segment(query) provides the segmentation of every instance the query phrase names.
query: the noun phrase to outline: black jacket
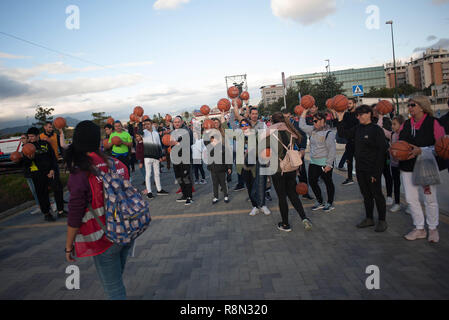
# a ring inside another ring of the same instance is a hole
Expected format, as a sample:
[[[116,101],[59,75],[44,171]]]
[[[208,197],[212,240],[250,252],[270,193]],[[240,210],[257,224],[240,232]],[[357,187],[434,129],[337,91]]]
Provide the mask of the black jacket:
[[[438,119],[440,124],[444,127],[446,135],[447,134],[449,134],[449,110],[446,114]]]
[[[380,178],[384,167],[385,157],[387,149],[387,145],[384,132],[377,124],[371,123],[367,125],[358,124],[358,125],[350,129],[345,128],[344,121],[338,123],[337,129],[339,135],[347,137],[348,140],[353,140],[355,144],[355,150],[356,170],[359,172],[365,172],[379,180]]]
[[[48,142],[43,140],[40,140],[32,144],[34,144],[36,148],[36,151],[34,159],[30,159],[25,156],[22,159],[22,164],[24,168],[24,173],[25,177],[33,177],[37,175],[47,175],[51,170],[58,171],[58,166],[56,157],[52,147]],[[33,169],[34,168],[33,163],[37,168],[37,170]]]
[[[217,163],[213,162],[207,165],[207,169],[212,172],[225,172],[229,169],[233,170],[232,169],[232,163],[228,164],[226,164],[226,151],[227,153],[232,155],[232,150],[228,149],[227,151],[226,148],[221,142],[214,147],[209,147],[207,148],[212,148],[210,154],[211,160],[213,156],[214,157],[216,151],[220,150],[221,148],[221,163]],[[206,146],[210,145],[210,141],[208,141],[204,143]]]
[[[355,142],[352,130],[354,130],[357,125],[358,127],[359,123],[359,122],[355,114],[355,112],[351,112],[347,111],[349,112],[345,112],[342,123],[337,120],[339,119],[334,119],[334,127],[337,127],[343,125],[344,129],[342,132],[338,131],[338,135],[342,138],[346,139],[347,140],[347,144],[349,144],[353,146]]]

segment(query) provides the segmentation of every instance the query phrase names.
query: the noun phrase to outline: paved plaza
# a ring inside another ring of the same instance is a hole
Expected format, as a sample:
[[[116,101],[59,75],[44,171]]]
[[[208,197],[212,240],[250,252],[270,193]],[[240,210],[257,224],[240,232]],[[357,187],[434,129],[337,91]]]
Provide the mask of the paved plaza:
[[[336,192],[335,210],[328,214],[321,211],[311,212],[312,201],[303,201],[306,212],[313,224],[313,230],[305,231],[297,213],[290,209],[291,233],[280,232],[276,227],[280,219],[276,195],[272,189],[273,202],[266,202],[273,214],[269,215],[248,216],[251,207],[246,191],[230,192],[230,204],[221,202],[212,206],[212,184],[207,171],[207,185],[195,185],[194,202],[190,207],[175,201],[177,197],[173,171],[161,173],[163,188],[170,192],[170,196],[157,196],[149,202],[153,219],[149,229],[137,239],[134,257],[129,257],[124,276],[124,280],[129,298],[158,300],[175,299],[295,299],[449,299],[449,217],[442,214],[440,221],[440,244],[430,244],[425,240],[409,242],[402,238],[412,227],[411,218],[405,211],[387,214],[388,230],[384,233],[376,233],[373,228],[359,230],[354,226],[365,216],[358,185],[341,186],[345,173],[334,173]],[[81,269],[80,290],[69,290],[65,288],[67,263],[63,252],[66,233],[66,219],[53,223],[44,223],[42,214],[30,215],[31,208],[0,221],[0,299],[50,299],[55,300],[106,299],[91,258],[77,259],[76,265]],[[380,290],[368,290],[365,285],[367,277],[366,268],[371,265],[378,266],[380,271]],[[135,172],[133,178],[133,184],[143,189],[141,173]],[[237,181],[234,174],[231,189]]]

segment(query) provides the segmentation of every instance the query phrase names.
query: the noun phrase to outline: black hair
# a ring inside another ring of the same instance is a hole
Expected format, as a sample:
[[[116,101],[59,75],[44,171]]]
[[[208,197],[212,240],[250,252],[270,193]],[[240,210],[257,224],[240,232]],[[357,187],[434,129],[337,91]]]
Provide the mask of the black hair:
[[[258,108],[254,107],[250,107],[249,112],[250,113],[254,110],[258,111]]]
[[[356,108],[355,112],[356,114],[357,115],[369,113],[370,113],[372,118],[373,114],[373,110],[371,106],[364,104],[366,105],[362,105]]]
[[[327,118],[325,113],[321,112],[318,112],[314,114],[313,117],[313,118],[317,118],[319,120],[325,119]]]
[[[29,134],[38,136],[39,134],[39,129],[35,127],[32,127],[28,129],[26,134],[28,135]]]
[[[355,98],[349,98],[348,100],[352,101],[355,105],[357,102]]]
[[[104,129],[108,128],[109,129],[113,130],[115,128],[110,124],[106,124],[105,126],[104,124]]]

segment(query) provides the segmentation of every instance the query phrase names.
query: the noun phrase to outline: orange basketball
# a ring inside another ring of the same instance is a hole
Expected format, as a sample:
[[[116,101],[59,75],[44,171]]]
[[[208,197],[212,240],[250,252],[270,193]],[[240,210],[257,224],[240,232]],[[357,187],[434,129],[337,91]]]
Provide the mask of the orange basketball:
[[[269,159],[271,155],[271,149],[269,148],[265,148],[267,149],[262,150],[259,155],[261,157],[259,158],[265,159]]]
[[[16,163],[20,162],[21,158],[22,160],[22,154],[20,152],[14,151],[16,152],[11,153],[10,158],[11,161]]]
[[[346,110],[348,107],[349,101],[347,97],[343,95],[339,94],[341,95],[336,95],[332,100],[333,109],[338,112],[342,112]]]
[[[166,146],[170,146],[172,145],[171,136],[170,134],[165,134],[162,138],[162,143]]]
[[[60,117],[59,117],[57,118],[53,121],[54,128],[55,127],[57,129],[61,129],[65,127],[66,125],[66,120],[64,118]]]
[[[232,104],[234,107],[241,108],[243,104],[241,99],[240,98],[236,98],[232,100]]]
[[[401,161],[407,160],[407,157],[408,159],[411,148],[411,147],[408,142],[404,141],[398,141],[394,143],[393,143],[390,148],[390,153],[394,159]]]
[[[438,156],[442,158],[443,159],[448,160],[449,158],[449,135],[445,135],[436,141],[435,146],[435,150]]]
[[[103,146],[107,146],[105,145],[109,144],[109,139],[107,138],[103,140]]]
[[[300,182],[300,183],[296,185],[296,191],[298,195],[304,195],[308,193],[308,185],[306,183]]]
[[[36,151],[36,147],[32,144],[30,143],[28,143],[24,145],[22,149],[22,153],[29,158],[32,158],[34,155]]]
[[[220,111],[225,112],[229,110],[231,106],[230,101],[228,99],[224,98],[218,101],[217,106]]]
[[[304,111],[305,110],[304,107],[300,106],[302,105],[297,105],[294,110],[294,111],[296,115],[301,116],[301,115]]]
[[[208,115],[210,112],[210,107],[206,105],[204,105],[200,108],[200,112],[204,115]]]
[[[142,107],[138,106],[137,105],[134,109],[133,113],[138,117],[141,117],[143,115],[144,111],[144,109]]]
[[[233,99],[239,96],[240,92],[238,88],[235,86],[233,86],[228,89],[228,94],[229,98]]]
[[[393,110],[393,106],[391,102],[387,100],[382,100],[378,102],[376,106],[376,109],[380,114],[385,115],[391,113]]]
[[[171,115],[167,114],[166,113],[165,119],[167,122],[171,122],[172,118]]]
[[[148,119],[150,119],[148,115],[144,115],[142,120],[144,121]]]
[[[206,119],[203,123],[203,127],[206,131],[207,130],[215,128],[215,124],[213,120],[209,119]]]
[[[308,109],[314,106],[315,104],[315,100],[313,96],[310,95],[306,95],[302,97],[301,100],[300,104],[303,108]]]
[[[332,109],[333,107],[333,98],[328,98],[330,99],[327,99],[325,104],[328,109]]]
[[[107,124],[114,125],[114,119],[111,117],[110,116],[107,120]]]
[[[248,92],[246,91],[245,91],[240,94],[240,98],[245,101],[248,100],[249,100],[250,97]]]
[[[133,113],[134,114],[130,114],[130,121],[135,122],[137,119],[135,114]]]
[[[120,137],[116,136],[114,136],[113,138],[112,136],[111,143],[117,146],[120,146],[122,143],[122,141]]]

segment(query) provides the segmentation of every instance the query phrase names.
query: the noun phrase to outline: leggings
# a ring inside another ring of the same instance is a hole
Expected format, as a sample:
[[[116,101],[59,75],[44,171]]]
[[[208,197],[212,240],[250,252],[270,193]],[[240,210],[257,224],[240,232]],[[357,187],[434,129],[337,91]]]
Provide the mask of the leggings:
[[[324,167],[310,163],[309,168],[309,182],[318,202],[323,204],[323,199],[322,195],[321,190],[318,184],[318,179],[321,177],[324,182],[325,182],[329,204],[333,204],[335,192],[335,187],[332,178],[333,169],[326,173],[323,170]]]
[[[392,175],[394,194],[395,202],[396,204],[400,204],[400,190],[401,184],[400,171],[399,167],[397,167],[391,166]]]
[[[359,171],[357,173],[357,178],[360,190],[364,199],[366,214],[367,218],[373,219],[374,203],[376,203],[376,205],[380,221],[385,221],[386,217],[386,203],[385,198],[382,192],[381,176],[375,177],[376,181],[371,183],[371,174],[367,172]]]
[[[385,160],[383,172],[383,175],[385,179],[386,187],[387,191],[387,195],[388,197],[392,197],[393,191],[393,181],[390,166],[388,156],[387,156]]]
[[[186,198],[192,198],[192,190],[191,169],[191,165],[189,164],[180,164],[176,165],[173,165],[174,173],[179,185],[180,185],[183,195]]]
[[[243,179],[244,179],[246,186],[247,191],[253,207],[259,208],[255,197],[255,193],[253,196],[252,190],[255,180],[255,179],[252,174],[252,172],[247,170],[243,169],[241,173]]]

